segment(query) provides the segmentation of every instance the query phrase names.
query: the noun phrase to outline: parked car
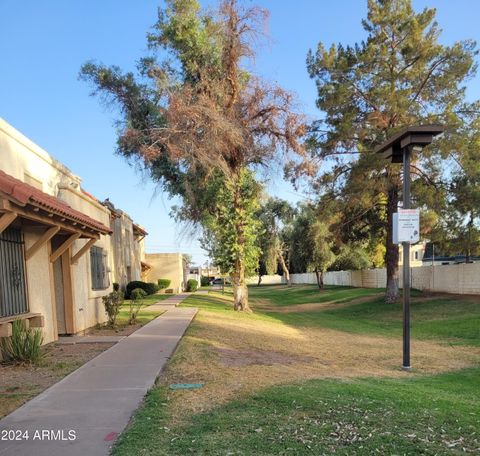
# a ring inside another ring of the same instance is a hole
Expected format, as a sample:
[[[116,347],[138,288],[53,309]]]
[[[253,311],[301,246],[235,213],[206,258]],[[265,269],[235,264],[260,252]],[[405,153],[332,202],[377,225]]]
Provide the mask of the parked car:
[[[213,281],[212,285],[230,285],[231,283],[230,279],[227,277],[223,278],[217,278]]]

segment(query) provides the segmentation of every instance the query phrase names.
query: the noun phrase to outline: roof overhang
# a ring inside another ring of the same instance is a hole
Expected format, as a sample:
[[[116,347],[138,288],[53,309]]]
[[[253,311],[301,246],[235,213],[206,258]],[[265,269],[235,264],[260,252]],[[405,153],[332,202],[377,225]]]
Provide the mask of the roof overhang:
[[[413,126],[405,128],[390,138],[385,142],[375,148],[375,153],[381,153],[384,158],[394,163],[403,163],[403,149],[409,146],[417,146],[424,147],[432,142],[434,137],[444,132],[445,131],[445,127],[441,125],[424,125],[420,126]]]
[[[53,227],[56,226],[66,233],[78,233],[80,238],[97,238],[101,235],[111,234],[111,229],[102,223],[75,209],[59,199],[44,192],[11,176],[0,170],[0,213],[12,213],[16,214],[18,218],[28,220],[35,224]]]
[[[133,230],[133,234],[136,236],[142,237],[142,238],[149,234],[148,233],[148,232],[139,225],[134,223],[132,225]]]

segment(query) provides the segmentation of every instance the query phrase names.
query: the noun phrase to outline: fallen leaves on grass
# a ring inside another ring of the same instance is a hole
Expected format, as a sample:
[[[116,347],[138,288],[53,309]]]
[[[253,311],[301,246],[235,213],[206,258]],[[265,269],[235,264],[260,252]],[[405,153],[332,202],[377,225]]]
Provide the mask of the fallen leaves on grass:
[[[244,397],[264,387],[318,378],[385,377],[407,377],[415,374],[405,372],[400,369],[402,348],[401,339],[356,334],[315,327],[293,327],[273,318],[241,315],[233,312],[217,312],[201,309],[180,345],[162,380],[162,384],[190,382],[200,382],[206,385],[201,391],[187,391],[168,393],[174,420],[189,416],[193,413],[203,412],[233,399]],[[416,373],[433,373],[473,366],[480,358],[480,348],[442,345],[434,342],[413,340],[412,345],[412,361]]]

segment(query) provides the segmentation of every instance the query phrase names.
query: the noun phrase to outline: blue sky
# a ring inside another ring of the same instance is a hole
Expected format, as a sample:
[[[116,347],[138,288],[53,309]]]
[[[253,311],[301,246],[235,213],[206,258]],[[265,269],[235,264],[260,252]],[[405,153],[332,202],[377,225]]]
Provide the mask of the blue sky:
[[[0,116],[82,177],[84,188],[102,200],[107,197],[150,231],[145,244],[150,251],[180,251],[193,254],[194,260],[203,262],[205,258],[194,236],[182,236],[181,230],[168,215],[172,201],[165,195],[154,196],[155,188],[151,183],[142,181],[142,177],[120,157],[114,155],[116,134],[113,123],[117,113],[103,109],[97,98],[89,97],[89,87],[77,78],[80,65],[90,59],[130,69],[146,49],[145,34],[155,21],[159,0],[0,0]],[[313,119],[318,115],[315,106],[315,88],[305,69],[305,54],[321,40],[327,45],[336,42],[351,44],[365,37],[360,21],[366,14],[366,0],[261,0],[256,3],[270,10],[270,43],[261,47],[256,62],[257,73],[278,83],[297,94],[300,108]],[[480,2],[476,0],[414,0],[413,5],[418,10],[427,6],[437,8],[437,19],[443,31],[441,42],[448,44],[458,40],[470,38],[480,41],[478,19],[480,15]],[[277,180],[268,185],[272,193],[296,201],[302,197],[287,184]],[[480,98],[480,77],[469,83],[468,98]],[[202,5],[212,5],[215,1],[207,0]]]

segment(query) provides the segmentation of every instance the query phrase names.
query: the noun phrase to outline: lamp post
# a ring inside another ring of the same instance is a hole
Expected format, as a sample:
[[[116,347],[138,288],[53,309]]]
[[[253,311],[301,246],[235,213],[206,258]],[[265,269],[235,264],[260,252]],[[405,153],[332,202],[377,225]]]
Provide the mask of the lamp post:
[[[376,148],[375,153],[382,153],[384,158],[388,160],[392,163],[403,163],[403,209],[411,209],[410,184],[411,180],[410,178],[411,156],[414,151],[420,151],[426,146],[432,142],[434,137],[440,134],[444,131],[444,127],[439,125],[424,125],[407,127]],[[410,367],[410,241],[402,241],[403,251],[403,361],[402,368],[409,371]]]

